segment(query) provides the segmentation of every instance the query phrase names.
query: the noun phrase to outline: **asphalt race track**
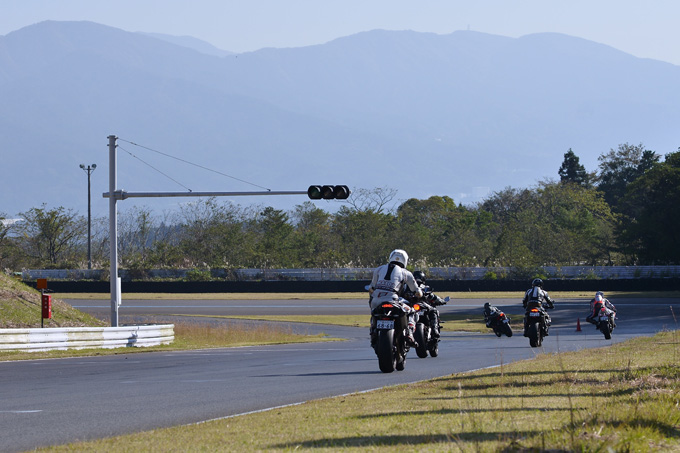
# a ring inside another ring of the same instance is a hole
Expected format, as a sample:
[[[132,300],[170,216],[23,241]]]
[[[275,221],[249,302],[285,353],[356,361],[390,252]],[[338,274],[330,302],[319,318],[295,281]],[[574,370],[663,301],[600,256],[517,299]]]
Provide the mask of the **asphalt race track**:
[[[494,366],[535,356],[542,353],[605,346],[641,335],[651,335],[663,329],[678,329],[674,313],[680,314],[680,299],[661,298],[613,300],[619,310],[618,326],[609,342],[584,320],[589,305],[581,300],[558,300],[552,312],[553,326],[542,348],[531,348],[519,331],[523,309],[518,299],[496,299],[491,302],[511,316],[515,334],[512,338],[497,338],[492,332],[477,334],[449,331],[443,326],[439,357],[420,359],[411,350],[404,371],[385,374],[379,371],[376,357],[369,345],[367,329],[292,323],[294,330],[303,333],[323,332],[348,341],[303,344],[232,348],[179,352],[133,354],[65,359],[0,362],[0,451],[20,451],[46,446],[197,422],[337,395],[373,389],[395,384],[410,383],[458,372]],[[366,300],[329,300],[124,300],[120,310],[120,323],[148,321],[150,315],[159,322],[181,322],[188,318],[175,315],[198,314],[209,317],[189,318],[196,322],[239,323],[209,316],[261,314],[365,314],[369,318]],[[439,309],[442,314],[455,312],[481,314],[484,299],[456,299]],[[110,311],[109,300],[69,300],[78,309],[106,318]],[[576,332],[577,318],[581,320],[581,332]]]

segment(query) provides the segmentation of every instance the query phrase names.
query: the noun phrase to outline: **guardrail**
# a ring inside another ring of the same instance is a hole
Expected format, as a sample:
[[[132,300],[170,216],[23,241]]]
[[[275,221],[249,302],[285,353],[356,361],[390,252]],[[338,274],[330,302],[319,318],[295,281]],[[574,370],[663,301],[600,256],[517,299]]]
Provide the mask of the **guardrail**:
[[[204,269],[149,269],[142,271],[119,270],[119,275],[123,281],[154,279],[187,279],[191,271],[199,271],[213,279],[233,281],[267,281],[290,280],[319,281],[371,280],[374,268],[317,268],[295,269],[237,269],[229,270],[216,268]],[[544,274],[551,279],[630,279],[653,278],[680,278],[680,265],[667,265],[665,266],[545,266],[541,268]],[[501,277],[505,275],[513,275],[513,268],[507,267],[429,267],[422,269],[430,279],[451,280],[483,280],[490,271]],[[33,281],[38,278],[45,278],[51,281],[58,280],[79,280],[108,281],[108,270],[60,269],[24,269],[21,277],[25,281]],[[143,279],[139,274],[143,274]]]
[[[18,350],[39,351],[96,348],[145,347],[171,343],[174,339],[174,324],[165,324],[161,325],[140,325],[116,327],[85,327],[49,328],[0,329],[0,350]]]

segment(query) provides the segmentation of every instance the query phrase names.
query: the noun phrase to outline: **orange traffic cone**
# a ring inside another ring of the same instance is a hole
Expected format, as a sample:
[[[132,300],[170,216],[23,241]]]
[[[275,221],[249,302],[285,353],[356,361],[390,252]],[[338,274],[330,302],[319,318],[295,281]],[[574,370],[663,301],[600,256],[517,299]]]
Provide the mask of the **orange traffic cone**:
[[[580,322],[580,318],[577,318],[577,323],[576,332],[579,332],[583,331],[581,329]]]

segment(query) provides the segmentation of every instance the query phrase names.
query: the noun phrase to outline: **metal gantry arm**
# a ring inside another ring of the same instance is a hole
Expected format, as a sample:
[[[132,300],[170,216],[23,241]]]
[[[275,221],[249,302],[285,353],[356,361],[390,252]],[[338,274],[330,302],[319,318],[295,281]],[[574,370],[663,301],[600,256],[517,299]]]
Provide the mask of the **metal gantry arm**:
[[[110,254],[110,280],[111,302],[111,327],[118,327],[118,308],[121,302],[121,283],[118,273],[118,263],[117,248],[118,244],[117,225],[117,201],[129,198],[185,197],[207,197],[230,196],[285,195],[307,195],[309,191],[267,191],[245,192],[128,192],[117,189],[117,161],[116,156],[117,136],[109,135],[109,191],[103,194],[103,198],[109,198],[109,232]]]

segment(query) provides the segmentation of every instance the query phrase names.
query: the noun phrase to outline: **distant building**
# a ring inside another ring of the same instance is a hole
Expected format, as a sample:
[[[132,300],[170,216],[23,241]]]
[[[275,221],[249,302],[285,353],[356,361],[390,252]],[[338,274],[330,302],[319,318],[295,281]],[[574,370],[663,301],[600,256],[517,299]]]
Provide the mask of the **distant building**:
[[[24,220],[25,219],[18,218],[16,219],[0,219],[0,223],[2,223],[2,226],[5,227],[12,225],[16,223]]]

